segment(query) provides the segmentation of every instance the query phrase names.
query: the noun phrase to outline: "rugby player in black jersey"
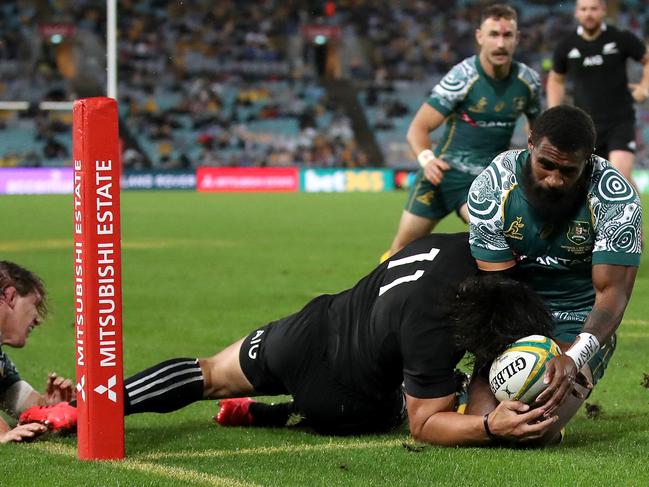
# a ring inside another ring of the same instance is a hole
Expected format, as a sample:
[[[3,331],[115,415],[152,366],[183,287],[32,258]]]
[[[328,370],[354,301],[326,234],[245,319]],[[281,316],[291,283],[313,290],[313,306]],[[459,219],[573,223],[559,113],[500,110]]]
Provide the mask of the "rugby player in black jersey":
[[[604,21],[607,12],[605,0],[576,0],[575,17],[579,24],[578,29],[558,44],[553,55],[553,68],[549,76],[547,86],[547,101],[550,108],[560,104],[564,101],[566,78],[573,82],[574,103],[592,117],[597,129],[596,154],[610,161],[630,182],[636,147],[634,101],[642,104],[649,96],[649,54],[644,43],[631,32],[620,30]],[[628,84],[626,65],[629,58],[643,64],[643,76],[638,84]]]
[[[301,311],[257,329],[209,359],[180,358],[168,360],[125,380],[125,414],[174,411],[201,399],[237,398],[237,411],[220,412],[220,424],[283,425],[291,413],[298,413],[316,431],[327,434],[356,434],[386,431],[403,423],[406,409],[410,430],[415,440],[442,445],[487,445],[495,436],[512,440],[529,440],[539,437],[555,422],[557,417],[543,418],[544,408],[533,409],[520,402],[504,401],[486,417],[459,414],[455,411],[457,386],[455,368],[467,348],[474,356],[477,368],[483,368],[514,339],[531,334],[549,334],[552,322],[548,311],[537,296],[518,282],[499,276],[479,276],[469,250],[467,232],[453,235],[434,234],[415,241],[359,281],[353,288],[334,295],[322,295],[312,300]],[[293,402],[272,405],[241,398],[246,396],[293,395]]]

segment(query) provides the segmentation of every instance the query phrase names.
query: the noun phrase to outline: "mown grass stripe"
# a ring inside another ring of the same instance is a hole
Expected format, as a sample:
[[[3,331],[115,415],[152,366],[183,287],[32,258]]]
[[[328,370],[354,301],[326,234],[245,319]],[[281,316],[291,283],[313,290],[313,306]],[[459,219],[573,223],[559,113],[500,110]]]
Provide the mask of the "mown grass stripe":
[[[640,325],[645,326],[649,325],[649,320],[631,319],[624,319],[622,323],[622,325],[626,324],[635,325]]]
[[[189,482],[212,486],[243,487],[254,487],[258,485],[250,482],[242,482],[238,480],[209,474],[172,466],[149,463],[133,458],[127,458],[123,460],[106,462],[105,464],[129,470],[152,474],[174,480],[180,482]],[[44,442],[35,444],[32,447],[47,453],[69,457],[76,457],[76,449],[65,445]]]
[[[143,460],[155,460],[167,458],[209,458],[233,456],[246,455],[266,455],[286,453],[300,453],[314,451],[341,450],[353,450],[395,446],[399,446],[404,443],[405,439],[391,439],[387,440],[379,440],[354,443],[340,443],[334,442],[321,444],[295,445],[287,445],[272,447],[262,447],[234,450],[213,450],[195,451],[161,452],[149,453],[141,455],[137,455],[137,458]]]

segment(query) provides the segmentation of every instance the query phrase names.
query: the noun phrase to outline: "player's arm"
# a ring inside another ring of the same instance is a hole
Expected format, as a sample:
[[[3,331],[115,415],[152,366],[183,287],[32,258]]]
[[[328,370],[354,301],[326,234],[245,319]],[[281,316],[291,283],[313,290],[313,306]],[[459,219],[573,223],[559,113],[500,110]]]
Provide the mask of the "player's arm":
[[[430,147],[430,141],[429,134],[443,124],[446,118],[443,114],[429,104],[424,102],[410,124],[407,134],[407,140],[420,165],[424,170],[425,177],[435,184],[439,184],[443,177],[443,172],[449,169],[448,164],[442,160],[435,157]]]
[[[559,105],[563,102],[565,95],[565,88],[566,78],[564,74],[560,74],[553,70],[551,70],[549,74],[546,87],[547,93],[547,103],[549,108]]]
[[[465,415],[454,412],[454,394],[438,398],[426,399],[418,398],[405,394],[411,434],[415,441],[444,446],[469,446],[488,445],[496,439],[512,441],[529,440],[542,436],[555,421],[556,417],[541,419],[545,411],[543,408],[532,409],[526,404],[516,401],[503,401],[492,412],[485,416]]]
[[[17,416],[21,409],[33,399],[33,394],[39,395],[25,381],[19,380],[4,390],[0,396],[0,403],[5,411],[10,415]],[[13,428],[0,417],[0,443],[19,442],[24,440],[33,438],[47,431],[47,427],[43,425],[34,423],[19,425]]]
[[[643,72],[642,77],[640,82],[636,84],[630,84],[632,95],[635,101],[639,103],[643,103],[645,101],[649,98],[649,51],[646,51],[640,62],[643,64]]]
[[[25,410],[35,406],[40,406],[53,405],[63,401],[70,401],[73,397],[73,383],[68,379],[58,377],[56,373],[49,373],[48,377],[45,392],[41,393],[35,390],[30,384],[23,380],[20,380],[11,385],[0,397],[0,401],[4,404],[8,412],[16,417]]]
[[[549,383],[548,388],[536,399],[539,403],[544,404],[550,414],[557,409],[572,388],[578,372],[598,350],[600,346],[608,341],[618,328],[631,295],[638,267],[617,265],[598,264],[593,266],[592,275],[594,289],[596,294],[594,306],[587,318],[581,333],[565,353],[549,362],[547,366],[546,379]]]
[[[31,439],[44,433],[47,431],[47,427],[41,424],[33,423],[19,425],[12,429],[1,417],[0,419],[0,444],[12,442],[19,442]]]

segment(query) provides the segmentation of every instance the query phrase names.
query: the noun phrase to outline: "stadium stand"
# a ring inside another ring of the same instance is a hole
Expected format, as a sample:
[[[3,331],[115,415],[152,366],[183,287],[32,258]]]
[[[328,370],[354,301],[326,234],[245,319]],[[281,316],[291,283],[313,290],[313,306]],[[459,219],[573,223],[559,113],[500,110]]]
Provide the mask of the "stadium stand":
[[[468,0],[427,2],[337,1],[335,11],[324,12],[310,2],[292,1],[243,2],[198,0],[194,2],[178,2],[124,0],[119,2],[119,93],[125,167],[170,169],[214,165],[239,166],[358,166],[384,164],[394,167],[414,166],[404,137],[411,118],[442,74],[460,60],[474,52],[473,32],[482,3]],[[42,101],[70,101],[79,97],[103,95],[105,83],[105,4],[98,0],[75,2],[64,0],[34,1],[5,0],[0,7],[0,101],[26,101],[28,111],[0,110],[0,164],[7,166],[65,165],[70,163],[69,112],[40,112],[37,104]],[[565,2],[516,0],[512,2],[520,14],[521,39],[516,58],[547,74],[554,41],[572,27],[572,5]],[[644,37],[649,31],[649,17],[640,1],[616,2],[616,22]],[[649,110],[639,106],[639,166],[649,166],[647,151]],[[341,37],[308,38],[303,31],[314,24]],[[332,74],[352,82],[334,85],[326,81]],[[356,101],[353,105],[339,91],[348,91]],[[525,142],[519,129],[513,143]]]

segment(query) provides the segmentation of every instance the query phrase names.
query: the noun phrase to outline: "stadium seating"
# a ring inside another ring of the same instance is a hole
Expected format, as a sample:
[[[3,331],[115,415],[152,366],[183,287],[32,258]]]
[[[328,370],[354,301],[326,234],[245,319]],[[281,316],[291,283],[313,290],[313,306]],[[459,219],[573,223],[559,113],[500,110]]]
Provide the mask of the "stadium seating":
[[[175,167],[183,157],[183,164],[238,165],[272,164],[278,161],[310,165],[331,164],[331,156],[320,158],[314,144],[325,144],[335,163],[346,150],[361,151],[342,106],[332,106],[316,74],[312,56],[298,35],[301,24],[324,22],[318,14],[299,2],[287,6],[276,0],[253,5],[225,2],[218,9],[209,0],[201,0],[189,6],[187,2],[122,2],[118,18],[120,75],[119,89],[122,130],[127,132],[125,148],[141,152],[148,162],[140,167]],[[473,28],[483,4],[473,0],[395,3],[383,0],[368,5],[364,2],[340,3],[331,22],[342,27],[341,59],[343,73],[353,78],[368,126],[373,130],[385,163],[395,167],[413,167],[405,136],[410,120],[436,82],[453,65],[474,52]],[[82,66],[89,71],[82,87],[63,74],[57,54],[57,41],[38,32],[43,21],[74,25],[76,36],[102,45],[105,41],[105,14],[103,2],[80,2],[72,6],[64,2],[27,2],[4,0],[0,8],[0,101],[25,100],[33,105],[43,100],[65,100],[102,94],[106,81],[103,59],[92,59]],[[513,0],[520,15],[521,42],[516,57],[540,71],[546,67],[557,39],[572,27],[572,8],[567,2]],[[71,151],[69,138],[63,131],[54,134],[47,155],[44,151],[48,137],[36,123],[6,112],[0,118],[6,124],[0,135],[0,158],[21,165],[69,163],[69,157],[50,157],[55,152]],[[617,21],[641,35],[649,29],[649,16],[639,0],[620,2]],[[647,144],[641,143],[638,165],[648,165]],[[646,119],[649,112],[640,106],[639,120]]]

